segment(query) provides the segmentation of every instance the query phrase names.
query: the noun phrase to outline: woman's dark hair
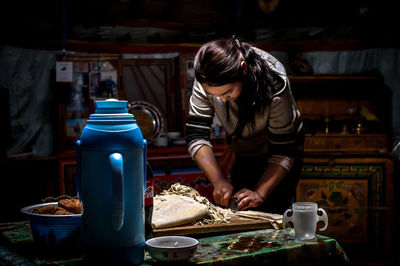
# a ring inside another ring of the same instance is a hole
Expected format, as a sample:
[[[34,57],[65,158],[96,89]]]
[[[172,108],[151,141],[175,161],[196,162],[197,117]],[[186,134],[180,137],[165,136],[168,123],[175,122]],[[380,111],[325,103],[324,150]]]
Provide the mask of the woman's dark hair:
[[[211,86],[220,86],[240,80],[244,81],[242,93],[237,100],[239,109],[238,112],[239,117],[234,134],[240,138],[244,127],[249,121],[254,127],[256,111],[263,111],[267,105],[271,102],[274,85],[274,80],[276,76],[265,61],[256,52],[249,43],[241,42],[234,38],[232,39],[224,39],[212,41],[203,45],[197,53],[194,62],[194,67],[196,80],[201,83],[205,83]],[[247,75],[243,75],[243,70],[240,63],[244,59],[247,64]]]

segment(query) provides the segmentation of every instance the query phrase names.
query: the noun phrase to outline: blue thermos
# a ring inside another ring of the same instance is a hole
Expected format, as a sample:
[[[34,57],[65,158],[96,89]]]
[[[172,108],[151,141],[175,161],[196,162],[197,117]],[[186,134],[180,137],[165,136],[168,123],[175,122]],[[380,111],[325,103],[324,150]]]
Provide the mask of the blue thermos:
[[[118,263],[137,264],[143,262],[145,245],[144,222],[144,192],[146,173],[146,143],[133,115],[128,112],[127,101],[120,101],[113,99],[102,101],[97,101],[95,113],[91,114],[82,132],[81,137],[77,142],[78,177],[78,194],[83,206],[82,221],[82,245],[88,258],[95,258],[101,261],[108,260]]]

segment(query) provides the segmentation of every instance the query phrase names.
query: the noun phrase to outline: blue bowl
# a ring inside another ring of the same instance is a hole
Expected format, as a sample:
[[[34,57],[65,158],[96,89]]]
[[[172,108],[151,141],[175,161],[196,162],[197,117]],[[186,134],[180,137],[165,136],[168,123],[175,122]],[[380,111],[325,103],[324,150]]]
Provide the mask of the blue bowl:
[[[62,215],[40,214],[33,213],[33,210],[39,207],[50,205],[58,205],[58,202],[46,203],[33,205],[22,208],[21,212],[28,216],[34,241],[39,245],[45,247],[68,249],[75,249],[80,248],[81,236],[81,214]]]

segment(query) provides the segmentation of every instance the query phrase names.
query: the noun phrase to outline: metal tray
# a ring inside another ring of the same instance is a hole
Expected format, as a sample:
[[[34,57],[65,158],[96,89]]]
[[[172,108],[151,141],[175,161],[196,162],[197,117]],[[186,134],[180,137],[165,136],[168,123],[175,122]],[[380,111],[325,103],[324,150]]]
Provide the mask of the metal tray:
[[[150,143],[160,136],[165,131],[165,126],[164,119],[161,113],[157,107],[147,102],[143,101],[133,101],[128,103],[128,111],[133,114],[136,120],[138,125],[140,128],[144,138]]]

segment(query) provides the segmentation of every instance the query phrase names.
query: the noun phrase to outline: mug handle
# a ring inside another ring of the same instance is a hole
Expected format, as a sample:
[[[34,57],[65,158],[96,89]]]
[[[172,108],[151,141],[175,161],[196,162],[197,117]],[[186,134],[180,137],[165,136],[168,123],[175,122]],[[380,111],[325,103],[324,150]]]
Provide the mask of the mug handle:
[[[291,209],[287,209],[284,213],[282,219],[282,224],[283,228],[286,228],[286,223],[290,221],[293,223],[292,219],[293,215],[293,210]],[[292,212],[292,216],[289,217],[287,216],[288,212]]]
[[[324,209],[320,208],[317,208],[319,209],[317,210],[322,212],[322,214],[320,217],[318,214],[318,219],[317,223],[318,221],[322,221],[324,222],[324,226],[323,228],[319,228],[320,231],[323,231],[327,229],[328,225],[328,217]]]

